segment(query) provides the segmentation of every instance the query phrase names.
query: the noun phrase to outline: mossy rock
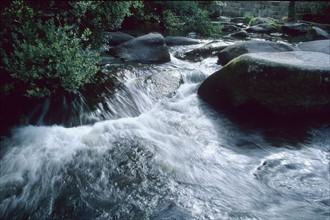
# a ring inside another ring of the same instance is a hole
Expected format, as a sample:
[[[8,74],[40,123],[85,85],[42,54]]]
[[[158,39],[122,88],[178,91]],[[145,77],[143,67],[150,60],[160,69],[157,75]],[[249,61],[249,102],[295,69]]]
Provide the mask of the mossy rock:
[[[248,53],[269,52],[282,52],[291,51],[295,50],[295,48],[287,44],[283,43],[267,41],[252,40],[250,41],[242,42],[229,46],[218,53],[218,64],[225,65],[230,61],[235,58],[241,55]]]
[[[245,109],[246,106],[252,107],[257,111],[262,110],[262,112],[280,116],[301,116],[317,114],[325,114],[330,113],[330,56],[324,53],[314,52],[293,51],[291,52],[269,53],[251,53],[240,56],[230,62],[220,70],[214,73],[205,80],[199,88],[198,93],[201,97],[215,107],[228,107],[236,109]]]

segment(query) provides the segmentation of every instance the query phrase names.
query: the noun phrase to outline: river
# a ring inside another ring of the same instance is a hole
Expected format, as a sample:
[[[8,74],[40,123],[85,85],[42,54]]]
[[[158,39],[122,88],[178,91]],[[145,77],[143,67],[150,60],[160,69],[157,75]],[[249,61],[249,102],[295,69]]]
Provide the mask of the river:
[[[74,126],[42,125],[44,113],[39,116],[39,125],[22,126],[13,129],[12,134],[1,142],[0,203],[0,219],[169,219],[326,219],[330,219],[330,127],[328,123],[299,123],[287,125],[279,123],[256,123],[234,119],[226,113],[215,110],[198,97],[197,90],[201,82],[208,76],[220,68],[216,63],[217,58],[213,57],[194,63],[177,59],[172,55],[172,61],[166,64],[152,65],[129,65],[116,77],[123,85],[113,97],[104,97],[112,113],[102,114],[102,106],[89,112],[84,112],[84,119],[89,118],[89,122]],[[175,93],[161,97],[154,89],[152,82],[139,79],[157,73],[166,73],[166,71],[174,72],[182,77],[182,82]],[[170,52],[173,54],[187,47],[173,47]]]

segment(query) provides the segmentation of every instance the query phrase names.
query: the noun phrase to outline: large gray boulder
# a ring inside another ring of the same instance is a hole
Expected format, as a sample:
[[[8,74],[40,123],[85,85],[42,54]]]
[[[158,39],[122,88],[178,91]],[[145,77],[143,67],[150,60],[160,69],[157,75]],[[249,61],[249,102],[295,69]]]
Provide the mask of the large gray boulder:
[[[313,41],[303,42],[297,45],[298,49],[304,51],[309,51],[320,52],[328,54],[330,54],[330,40],[316,40],[318,41]]]
[[[194,49],[185,53],[184,53],[182,58],[187,59],[193,61],[199,61],[207,57],[214,56],[216,56],[217,53],[227,47],[228,47],[228,43],[227,43],[223,41],[213,41],[211,42],[206,44],[201,47],[197,48]]]
[[[108,44],[111,46],[116,46],[132,39],[134,39],[134,37],[128,34],[121,32],[109,32],[107,33],[108,39]]]
[[[262,24],[255,25],[250,27],[246,29],[247,32],[258,33],[268,33],[277,32],[278,30],[274,25],[266,23],[262,23]]]
[[[243,55],[233,60],[220,70],[214,73],[205,80],[199,88],[198,93],[201,97],[212,105],[218,107],[230,107],[237,110],[251,108],[257,112],[261,110],[271,115],[296,117],[301,116],[320,114],[325,115],[330,112],[330,57],[328,54],[316,52],[293,51],[291,52],[269,53],[251,53]]]
[[[189,45],[198,44],[201,42],[198,40],[186,37],[176,36],[168,36],[166,37],[165,38],[165,42],[168,46],[185,45]]]
[[[292,51],[296,49],[288,44],[275,42],[267,41],[262,41],[252,40],[250,41],[242,42],[229,46],[218,53],[218,64],[225,65],[230,61],[235,58],[243,54],[249,53],[266,52],[281,52]]]
[[[121,58],[126,61],[145,63],[164,63],[170,61],[170,54],[167,46],[166,46],[164,37],[158,33],[149,33],[151,34],[144,35],[133,39],[119,45],[109,50],[109,54],[115,57]]]
[[[283,25],[282,28],[283,33],[286,34],[290,36],[299,36],[307,34],[311,29],[311,28],[308,24],[304,23],[287,23]]]
[[[249,36],[249,34],[244,30],[243,30],[230,34],[231,37],[242,38],[248,38]]]

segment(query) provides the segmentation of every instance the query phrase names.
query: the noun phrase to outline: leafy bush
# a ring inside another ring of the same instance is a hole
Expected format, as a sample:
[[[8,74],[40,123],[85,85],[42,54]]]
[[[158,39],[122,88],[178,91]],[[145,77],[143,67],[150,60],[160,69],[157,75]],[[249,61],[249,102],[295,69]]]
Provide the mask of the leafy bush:
[[[0,16],[8,21],[8,25],[1,32],[1,59],[2,65],[1,74],[2,82],[1,89],[6,95],[13,92],[20,93],[26,96],[39,98],[56,94],[62,91],[74,92],[91,79],[91,77],[99,70],[97,65],[99,61],[98,54],[82,47],[83,39],[88,38],[88,31],[82,36],[77,35],[76,30],[72,27],[65,25],[63,27],[55,25],[54,19],[50,19],[43,23],[40,19],[35,23],[36,16],[32,8],[28,7],[23,1],[14,1],[12,5]]]
[[[41,97],[53,95],[59,90],[64,90],[70,92],[74,92],[84,84],[89,81],[92,76],[96,73],[98,69],[97,65],[98,61],[96,53],[89,50],[83,50],[81,44],[82,40],[75,35],[75,33],[66,26],[62,28],[56,28],[52,19],[43,25],[39,22],[36,27],[35,33],[39,33],[35,37],[33,41],[19,40],[16,34],[13,34],[14,44],[14,51],[4,58],[4,62],[7,71],[11,73],[11,77],[25,83],[26,89],[25,95],[31,97]]]
[[[173,35],[173,34],[180,35],[184,35],[190,32],[195,32],[203,36],[211,36],[215,34],[220,34],[220,28],[212,25],[209,15],[209,11],[208,9],[211,4],[219,4],[219,2],[191,1],[156,1],[152,2],[144,2],[144,13],[142,18],[136,18],[142,22],[155,22],[165,29],[166,34]]]
[[[73,1],[69,3],[72,8],[71,12],[65,11],[61,11],[61,16],[65,21],[65,23],[77,25],[81,34],[87,28],[91,31],[91,35],[89,39],[91,44],[95,47],[99,46],[107,40],[104,38],[104,33],[109,30],[114,30],[120,28],[123,22],[125,17],[132,15],[132,9],[139,9],[143,7],[143,3],[140,1]]]

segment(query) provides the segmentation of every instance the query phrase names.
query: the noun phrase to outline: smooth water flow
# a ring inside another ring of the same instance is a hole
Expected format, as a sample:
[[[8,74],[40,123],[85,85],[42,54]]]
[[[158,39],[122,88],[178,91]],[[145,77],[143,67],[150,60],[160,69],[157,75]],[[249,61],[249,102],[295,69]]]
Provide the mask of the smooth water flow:
[[[216,58],[209,58],[201,62],[191,63],[173,58],[168,64],[131,67],[123,70],[119,79],[123,85],[117,96],[105,97],[112,114],[101,114],[102,107],[84,113],[86,117],[93,117],[97,123],[68,128],[60,126],[28,126],[15,129],[12,137],[5,139],[1,144],[0,201],[0,219],[7,219],[330,219],[330,125],[281,127],[281,125],[260,127],[235,121],[225,114],[215,111],[199,98],[197,94],[198,86],[206,77],[220,68],[216,63]],[[146,77],[159,73],[167,74],[169,72],[179,74],[182,79],[182,83],[174,94],[160,95],[152,81]]]

